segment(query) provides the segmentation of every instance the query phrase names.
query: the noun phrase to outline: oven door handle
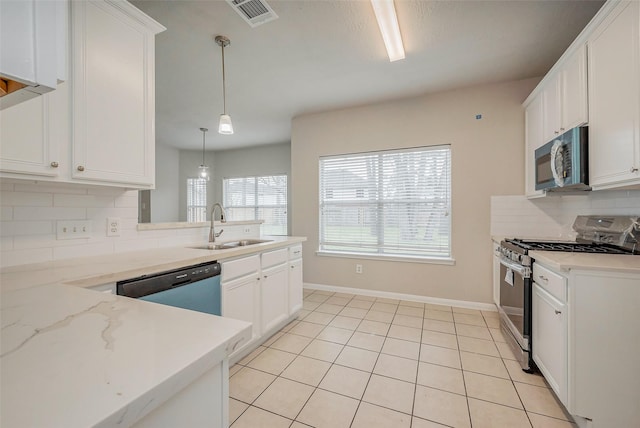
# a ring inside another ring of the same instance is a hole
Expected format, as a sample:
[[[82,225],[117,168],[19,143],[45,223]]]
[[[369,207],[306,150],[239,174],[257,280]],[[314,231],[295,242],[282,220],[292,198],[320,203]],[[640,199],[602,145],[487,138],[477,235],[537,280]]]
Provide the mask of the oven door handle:
[[[500,257],[500,264],[506,267],[517,273],[524,278],[529,278],[531,275],[531,270],[529,267],[523,266],[506,258],[507,257]]]

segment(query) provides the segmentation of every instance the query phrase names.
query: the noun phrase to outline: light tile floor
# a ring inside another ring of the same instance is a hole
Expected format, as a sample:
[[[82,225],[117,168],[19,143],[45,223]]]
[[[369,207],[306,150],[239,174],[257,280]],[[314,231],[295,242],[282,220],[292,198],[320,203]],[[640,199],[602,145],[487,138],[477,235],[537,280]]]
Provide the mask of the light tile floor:
[[[230,421],[232,428],[249,427],[350,427],[419,428],[448,426],[452,427],[567,428],[575,426],[542,377],[523,372],[505,342],[499,328],[497,313],[445,306],[324,291],[304,290],[304,308],[295,320],[230,369]]]

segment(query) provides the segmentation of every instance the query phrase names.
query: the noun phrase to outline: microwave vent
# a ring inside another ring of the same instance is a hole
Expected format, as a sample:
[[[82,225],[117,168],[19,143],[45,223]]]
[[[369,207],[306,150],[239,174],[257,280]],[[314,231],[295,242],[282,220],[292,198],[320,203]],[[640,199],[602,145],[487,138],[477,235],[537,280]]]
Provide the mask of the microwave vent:
[[[238,14],[253,28],[278,18],[278,15],[273,10],[270,5],[263,0],[226,0]]]

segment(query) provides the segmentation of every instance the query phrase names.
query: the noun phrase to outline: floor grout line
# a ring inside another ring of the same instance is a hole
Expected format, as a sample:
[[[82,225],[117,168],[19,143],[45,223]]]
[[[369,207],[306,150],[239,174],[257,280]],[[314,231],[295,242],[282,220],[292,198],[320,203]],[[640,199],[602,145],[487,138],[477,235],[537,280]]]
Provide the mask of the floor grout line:
[[[437,319],[433,321],[446,322],[453,325],[454,332],[453,334],[456,338],[457,349],[447,347],[423,342],[425,333],[429,331],[444,334],[452,334],[452,333],[424,328],[428,308],[424,304],[422,307],[422,317],[406,314],[399,314],[400,303],[378,302],[378,300],[361,300],[372,303],[369,309],[356,307],[349,307],[348,304],[358,299],[356,295],[346,300],[344,304],[337,305],[343,308],[337,313],[327,313],[320,311],[316,311],[319,305],[312,310],[308,310],[304,317],[295,320],[283,327],[287,329],[286,331],[280,330],[276,333],[290,334],[310,340],[311,341],[296,353],[286,350],[275,348],[273,346],[277,341],[273,341],[269,346],[265,346],[265,350],[270,349],[281,351],[294,356],[294,358],[280,371],[278,375],[249,366],[249,364],[261,355],[264,350],[255,356],[244,364],[237,363],[241,368],[234,373],[233,377],[244,368],[255,370],[275,376],[272,382],[250,403],[241,400],[233,399],[249,406],[235,418],[236,422],[251,406],[285,418],[291,420],[290,418],[273,411],[262,408],[253,404],[257,401],[268,388],[279,378],[280,378],[314,388],[312,392],[307,399],[289,426],[293,425],[313,395],[319,390],[351,399],[355,399],[353,397],[320,387],[321,383],[326,377],[330,370],[335,366],[344,367],[362,372],[368,374],[368,378],[360,399],[356,399],[358,404],[352,418],[350,426],[353,424],[363,402],[375,406],[403,414],[409,416],[409,420],[411,427],[413,424],[413,418],[424,419],[415,416],[415,397],[418,385],[457,395],[463,395],[427,385],[421,385],[418,381],[420,366],[421,363],[458,370],[461,372],[463,381],[464,391],[470,423],[472,423],[468,392],[464,373],[468,372],[490,377],[509,381],[514,389],[516,382],[530,386],[535,386],[545,389],[550,388],[523,381],[516,381],[507,367],[505,360],[513,361],[511,359],[503,357],[499,350],[494,336],[490,334],[491,339],[487,339],[483,337],[464,336],[458,333],[458,324],[468,326],[483,328],[491,332],[491,328],[487,322],[485,315],[481,312],[481,316],[485,325],[483,326],[461,322],[455,323],[455,317],[453,322],[445,321]],[[316,340],[342,346],[341,350],[333,361],[328,361],[313,357],[305,356],[304,357],[331,364],[316,386],[312,385],[293,379],[286,378],[282,375],[293,362]],[[411,404],[411,414],[367,401],[364,398],[374,374],[381,377],[397,381],[413,384],[413,401]],[[382,354],[389,356],[411,360],[416,362],[416,372],[413,382],[404,379],[400,379],[384,374],[374,372]],[[497,358],[501,360],[502,367],[507,371],[508,379],[502,377],[464,369],[462,365],[462,352],[489,358]],[[385,335],[360,331],[358,330],[364,321],[381,322],[364,318],[372,311],[376,312],[391,313],[391,312],[378,311],[373,307],[376,303],[382,303],[395,305],[395,309],[389,322],[384,322],[388,327]],[[347,346],[351,348],[377,353],[376,359],[370,371],[347,366],[336,362]],[[426,361],[421,361],[423,344],[443,349],[456,350],[460,361],[460,368],[456,368]],[[307,323],[322,326],[322,330],[314,336],[307,336],[291,332],[292,329],[313,313],[315,313],[332,316],[327,323],[315,323],[312,321],[304,321]],[[409,343],[414,343],[418,345],[418,352],[417,359],[409,358],[403,355],[398,355],[390,354],[382,351],[388,338]],[[462,350],[460,346],[460,337],[467,337],[473,339],[481,340],[493,343],[498,352],[499,356],[472,351]],[[353,338],[356,333],[384,338],[382,345],[379,350],[375,350],[349,343]],[[345,343],[324,339],[317,337],[328,327],[336,328],[351,332]],[[400,327],[420,330],[420,340],[416,341],[398,337],[389,336],[389,333],[394,325]],[[560,421],[565,421],[563,419],[534,412],[530,412],[525,409],[522,399],[516,388],[516,392],[522,405],[522,409],[483,399],[478,398],[478,400],[508,408],[524,411],[530,424],[532,424],[529,413],[537,414]],[[350,328],[346,329],[329,325],[338,316],[359,320],[354,330]],[[398,315],[420,319],[422,319],[422,328],[394,323]],[[340,313],[346,308],[361,309],[367,311],[364,317],[344,315]],[[469,314],[462,312],[455,312],[452,307],[443,312],[458,313],[464,315],[479,316],[476,314]],[[335,295],[324,295],[328,300]],[[305,301],[312,293],[305,296]],[[408,305],[404,305],[404,307],[413,307]]]

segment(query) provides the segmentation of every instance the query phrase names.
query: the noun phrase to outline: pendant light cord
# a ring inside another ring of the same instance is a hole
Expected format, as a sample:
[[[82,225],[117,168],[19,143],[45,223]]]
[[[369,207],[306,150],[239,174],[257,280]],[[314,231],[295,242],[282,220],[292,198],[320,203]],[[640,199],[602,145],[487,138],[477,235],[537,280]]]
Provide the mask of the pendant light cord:
[[[202,160],[202,165],[205,165],[205,137],[206,131],[203,130],[203,143]]]
[[[224,41],[221,45],[222,51],[222,68],[223,88],[223,112],[226,116],[226,87],[225,70],[224,49]]]

